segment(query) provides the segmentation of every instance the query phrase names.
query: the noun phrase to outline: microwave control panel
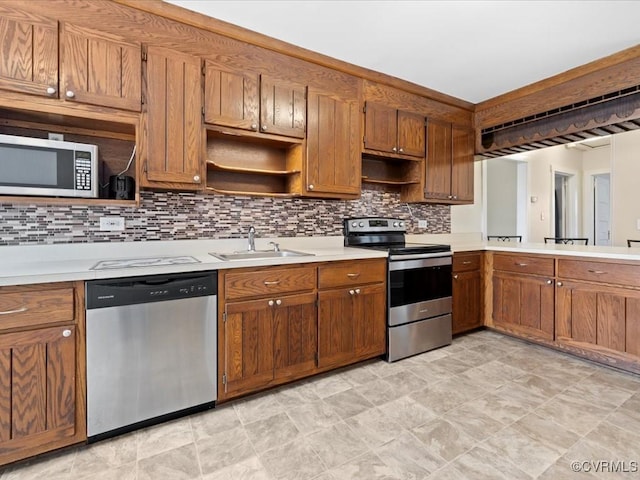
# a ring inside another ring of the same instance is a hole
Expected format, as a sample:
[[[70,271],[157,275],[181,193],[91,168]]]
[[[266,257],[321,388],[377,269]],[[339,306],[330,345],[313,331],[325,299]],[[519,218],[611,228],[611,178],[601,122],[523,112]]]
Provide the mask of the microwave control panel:
[[[75,151],[75,190],[92,190],[91,156],[89,152]]]

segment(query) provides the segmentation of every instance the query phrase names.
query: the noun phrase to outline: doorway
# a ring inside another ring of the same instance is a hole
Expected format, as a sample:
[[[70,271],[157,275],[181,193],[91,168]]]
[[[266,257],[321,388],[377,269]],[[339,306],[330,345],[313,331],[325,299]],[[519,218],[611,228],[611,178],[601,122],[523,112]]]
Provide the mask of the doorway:
[[[553,235],[556,237],[574,237],[578,235],[578,227],[577,222],[578,214],[577,210],[578,206],[577,191],[575,183],[576,179],[574,174],[556,171],[553,176],[554,180],[553,191],[554,189],[553,204]]]
[[[594,231],[594,245],[611,245],[611,221],[610,198],[610,173],[593,175],[594,221],[593,227]]]

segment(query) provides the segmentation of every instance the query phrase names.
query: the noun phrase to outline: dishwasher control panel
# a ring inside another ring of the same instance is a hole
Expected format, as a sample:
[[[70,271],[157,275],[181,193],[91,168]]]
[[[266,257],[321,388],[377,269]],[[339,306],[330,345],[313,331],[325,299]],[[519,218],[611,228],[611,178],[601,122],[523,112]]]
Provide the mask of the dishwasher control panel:
[[[87,309],[92,309],[135,304],[204,296],[217,296],[217,271],[210,272],[197,272],[122,278],[90,281],[86,282],[86,303]]]

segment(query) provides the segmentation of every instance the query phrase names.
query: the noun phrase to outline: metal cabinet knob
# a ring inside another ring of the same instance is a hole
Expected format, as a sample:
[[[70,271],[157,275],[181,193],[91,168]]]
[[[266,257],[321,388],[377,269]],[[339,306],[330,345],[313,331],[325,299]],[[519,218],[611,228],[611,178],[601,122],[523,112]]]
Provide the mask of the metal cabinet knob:
[[[360,292],[362,291],[358,288],[359,289],[355,289],[355,293],[358,294],[362,293]]]
[[[283,302],[279,299],[276,300],[276,305],[281,305],[282,303]]]
[[[46,93],[50,96],[54,96],[57,92],[57,89],[51,86],[46,89]]]
[[[308,190],[312,190],[314,189],[314,185],[313,184],[309,184],[308,186]]]
[[[403,153],[404,151],[402,147],[400,148],[399,149],[399,153]]]
[[[356,294],[354,293],[356,292],[352,289],[353,290],[349,290],[349,294],[352,295]]]
[[[67,90],[66,93],[66,97],[70,99],[71,99],[75,97],[75,93],[73,91],[69,90]]]
[[[452,195],[448,195],[448,199],[452,199],[453,198]]]
[[[258,125],[256,124],[251,124],[250,128],[255,131],[258,129]]]
[[[66,338],[71,336],[72,331],[68,329],[64,329],[62,333],[63,337],[65,337]]]
[[[458,279],[458,274],[454,274],[456,275],[453,275],[453,279]]]
[[[457,195],[455,195],[454,194],[453,199],[457,199]]]
[[[557,286],[562,287],[563,285],[563,283],[559,281],[558,283],[557,281]]]
[[[267,125],[262,125],[261,128],[262,131],[267,131]]]
[[[274,301],[273,300],[269,300],[268,303],[269,306],[273,306],[274,305]]]
[[[554,282],[551,280],[547,280],[546,284],[549,285],[550,285]]]
[[[193,177],[193,181],[196,182],[200,182],[200,176],[198,175],[194,175]]]
[[[392,151],[395,152],[397,151],[397,149],[394,145],[394,147],[392,147]]]

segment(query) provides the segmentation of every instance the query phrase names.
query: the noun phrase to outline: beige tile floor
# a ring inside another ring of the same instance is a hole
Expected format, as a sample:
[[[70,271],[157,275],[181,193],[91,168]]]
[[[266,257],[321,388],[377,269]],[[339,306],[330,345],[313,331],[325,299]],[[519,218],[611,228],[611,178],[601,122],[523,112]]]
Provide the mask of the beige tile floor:
[[[319,480],[518,479],[639,478],[634,469],[640,459],[640,377],[616,371],[487,331],[482,331],[455,339],[452,345],[391,364],[377,360],[296,383],[185,418],[111,439],[5,468],[0,473],[0,480],[19,479],[171,480],[186,479],[217,480]],[[573,461],[582,462],[591,472],[574,473],[570,468]],[[612,473],[617,468],[629,473]],[[620,462],[608,466],[600,462]]]

